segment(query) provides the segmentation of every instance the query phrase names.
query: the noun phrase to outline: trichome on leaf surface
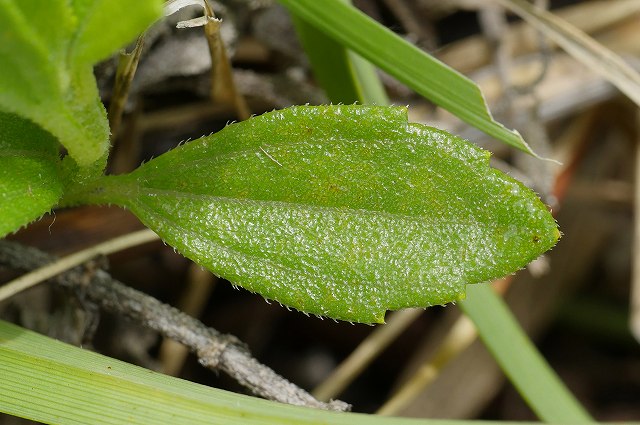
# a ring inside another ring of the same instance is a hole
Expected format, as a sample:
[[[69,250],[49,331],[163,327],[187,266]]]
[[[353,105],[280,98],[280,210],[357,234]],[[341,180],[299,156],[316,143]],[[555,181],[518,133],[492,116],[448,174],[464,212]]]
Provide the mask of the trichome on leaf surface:
[[[128,208],[167,242],[186,256],[237,285],[307,313],[356,322],[383,322],[386,310],[442,304],[464,298],[466,284],[482,282],[514,272],[553,246],[560,236],[555,221],[537,196],[522,184],[489,166],[489,153],[446,132],[419,124],[407,123],[406,108],[347,105],[328,106],[300,106],[269,113],[229,126],[213,135],[185,144],[147,163],[130,174],[103,177],[63,200],[66,204],[85,203],[114,203]]]

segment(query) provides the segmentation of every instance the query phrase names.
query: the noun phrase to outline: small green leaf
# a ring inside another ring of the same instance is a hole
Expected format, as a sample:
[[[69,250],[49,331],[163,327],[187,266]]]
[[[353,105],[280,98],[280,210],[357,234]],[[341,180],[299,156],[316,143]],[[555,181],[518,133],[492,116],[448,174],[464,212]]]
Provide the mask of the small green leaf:
[[[183,254],[234,283],[304,312],[357,322],[383,322],[385,310],[447,303],[464,298],[466,284],[480,282],[514,272],[554,245],[559,235],[555,221],[535,194],[518,182],[488,166],[489,153],[443,131],[417,124],[407,124],[406,108],[354,106],[305,106],[264,114],[178,148],[147,163],[129,175],[108,178],[84,200],[118,203],[129,208],[148,226]]]
[[[0,238],[41,216],[52,208],[62,195],[62,182],[59,171],[58,144],[54,137],[29,121],[12,114],[0,112]]]
[[[34,0],[0,0],[0,90],[0,109],[29,118],[58,138],[75,160],[81,165],[88,165],[100,159],[108,149],[109,133],[105,110],[100,101],[91,66],[133,38],[155,19],[161,16],[162,4],[161,0],[129,1],[83,0],[70,1],[54,0],[45,3]]]

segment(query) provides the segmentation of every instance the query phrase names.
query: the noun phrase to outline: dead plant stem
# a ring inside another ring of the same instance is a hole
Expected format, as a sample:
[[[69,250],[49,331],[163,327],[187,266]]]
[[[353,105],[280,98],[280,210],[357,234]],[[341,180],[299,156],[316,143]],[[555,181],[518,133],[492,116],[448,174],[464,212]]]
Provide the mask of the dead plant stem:
[[[0,287],[0,302],[18,293],[36,285],[57,275],[65,271],[87,262],[97,257],[111,254],[130,247],[157,240],[160,238],[152,231],[148,229],[144,229],[111,239],[104,242],[61,258],[33,267],[28,268],[30,272],[15,279]]]
[[[285,403],[329,410],[344,411],[349,409],[349,405],[341,401],[321,402],[302,389],[293,384],[253,358],[245,346],[234,336],[222,334],[214,329],[208,327],[196,319],[174,308],[117,281],[104,271],[100,269],[89,272],[83,267],[76,267],[53,278],[53,281],[82,295],[84,300],[97,304],[103,309],[141,324],[183,344],[196,354],[201,364],[211,369],[222,370],[255,394],[268,399]],[[32,270],[47,264],[57,263],[54,257],[39,250],[6,240],[0,240],[0,263],[13,269]]]

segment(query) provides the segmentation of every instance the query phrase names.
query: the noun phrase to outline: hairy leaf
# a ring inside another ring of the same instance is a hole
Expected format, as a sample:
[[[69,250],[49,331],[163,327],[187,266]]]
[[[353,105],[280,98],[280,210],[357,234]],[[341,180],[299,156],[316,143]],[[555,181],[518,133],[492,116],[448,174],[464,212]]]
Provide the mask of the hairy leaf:
[[[59,170],[58,144],[54,137],[29,121],[12,114],[0,112],[0,238],[48,212],[60,198],[62,194],[62,183]]]
[[[75,160],[82,166],[97,161],[108,149],[109,130],[104,109],[100,101],[92,71],[92,65],[133,38],[155,19],[161,16],[162,4],[161,0],[148,0],[132,2],[121,0],[77,0],[73,1],[53,0],[45,3],[35,0],[0,0],[0,101],[0,109],[29,118],[58,138]]]
[[[220,132],[185,145],[154,159],[129,175],[108,178],[93,193],[93,201],[114,202],[129,208],[148,226],[183,254],[234,283],[304,312],[357,322],[382,322],[386,310],[446,303],[464,298],[466,284],[480,282],[514,272],[555,244],[559,234],[555,222],[537,196],[518,182],[488,166],[489,153],[443,131],[418,124],[407,124],[406,108],[354,106],[302,106],[265,114],[225,128]]]

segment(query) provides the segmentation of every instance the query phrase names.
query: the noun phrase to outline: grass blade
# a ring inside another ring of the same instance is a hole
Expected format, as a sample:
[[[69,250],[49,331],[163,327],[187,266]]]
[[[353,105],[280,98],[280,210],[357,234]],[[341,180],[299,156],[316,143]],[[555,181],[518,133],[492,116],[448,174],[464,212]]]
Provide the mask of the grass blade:
[[[0,320],[0,412],[46,423],[66,424],[168,424],[271,425],[293,424],[310,425],[475,425],[474,421],[417,420],[405,418],[394,418],[352,413],[339,413],[281,404],[215,389],[157,373],[69,345],[21,328]],[[510,425],[506,422],[484,422],[483,425]],[[517,425],[530,425],[534,423],[518,422]]]
[[[507,129],[492,118],[479,89],[472,81],[430,56],[351,6],[344,3],[340,0],[325,0],[321,2],[314,0],[279,0],[283,5],[289,9],[292,14],[305,21],[346,47],[352,50],[428,99],[451,112],[467,123],[508,144],[533,155],[535,154],[518,133]]]
[[[303,20],[293,16],[293,20],[299,38],[313,69],[314,75],[319,84],[325,91],[332,102],[348,104],[356,101],[366,104],[389,105],[389,100],[373,66],[363,58],[345,48],[343,44],[336,41]],[[346,4],[350,3],[346,0],[342,0]]]
[[[473,285],[467,287],[467,299],[459,304],[463,311],[474,323],[481,338],[512,383],[542,421],[549,422],[587,423],[593,421],[588,414],[566,388],[544,359],[524,332],[502,299],[487,285]]]

